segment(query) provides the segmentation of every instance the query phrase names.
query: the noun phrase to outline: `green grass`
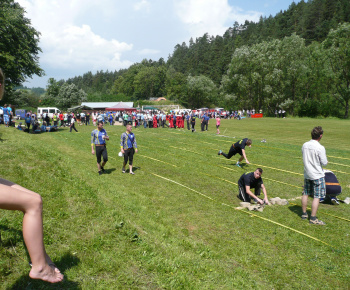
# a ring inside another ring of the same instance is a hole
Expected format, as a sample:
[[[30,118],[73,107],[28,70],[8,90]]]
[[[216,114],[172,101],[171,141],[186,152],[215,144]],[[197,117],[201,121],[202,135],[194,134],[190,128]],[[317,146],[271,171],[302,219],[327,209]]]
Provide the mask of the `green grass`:
[[[28,276],[29,268],[22,236],[22,213],[1,210],[0,227],[2,241],[0,249],[0,288],[5,289],[163,289],[236,289],[249,288],[264,289],[301,288],[348,289],[350,279],[350,222],[333,216],[350,219],[350,206],[345,204],[338,206],[321,204],[317,215],[328,224],[324,227],[312,226],[300,219],[300,199],[295,200],[296,205],[266,207],[263,213],[252,214],[234,209],[239,205],[236,182],[245,171],[252,171],[260,164],[264,170],[263,177],[269,197],[294,198],[300,196],[303,183],[301,151],[302,144],[310,139],[311,128],[321,125],[325,133],[321,142],[326,148],[329,162],[328,169],[334,170],[343,188],[342,199],[350,195],[350,148],[349,121],[330,119],[281,119],[266,118],[262,119],[223,120],[220,130],[226,137],[216,135],[215,123],[211,120],[208,132],[192,133],[186,130],[134,128],[140,152],[135,157],[135,176],[121,173],[122,159],[118,157],[120,136],[125,127],[105,126],[110,138],[108,146],[109,161],[106,166],[107,174],[98,177],[95,156],[91,155],[90,136],[93,127],[78,126],[79,134],[62,128],[59,132],[36,135],[28,134],[9,128],[0,127],[1,176],[41,194],[44,201],[44,240],[48,253],[65,275],[65,282],[52,286],[44,282],[31,280]],[[234,140],[246,137],[253,139],[253,147],[246,150],[250,165],[239,168],[234,166],[238,156],[228,160],[216,154],[220,148],[226,153]],[[265,138],[267,143],[259,142]]]

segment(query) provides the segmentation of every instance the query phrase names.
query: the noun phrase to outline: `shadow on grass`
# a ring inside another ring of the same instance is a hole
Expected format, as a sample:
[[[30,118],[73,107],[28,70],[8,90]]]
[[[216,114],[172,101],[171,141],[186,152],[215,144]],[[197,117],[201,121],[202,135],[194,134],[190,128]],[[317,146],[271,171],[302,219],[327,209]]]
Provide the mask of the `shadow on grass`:
[[[60,270],[65,276],[63,281],[59,283],[53,284],[39,280],[34,280],[29,277],[29,270],[27,274],[23,275],[10,287],[7,289],[74,289],[83,289],[79,286],[79,282],[69,281],[69,277],[65,274],[65,270],[66,271],[73,267],[78,265],[80,262],[79,258],[67,252],[61,259],[57,261],[53,261]]]
[[[302,214],[302,207],[298,205],[292,205],[294,206],[289,206],[288,209],[300,217]],[[311,213],[312,212],[307,210],[308,214],[310,215]]]
[[[105,174],[110,174],[115,171],[116,171],[116,168],[112,168],[108,169],[105,169],[104,175]]]

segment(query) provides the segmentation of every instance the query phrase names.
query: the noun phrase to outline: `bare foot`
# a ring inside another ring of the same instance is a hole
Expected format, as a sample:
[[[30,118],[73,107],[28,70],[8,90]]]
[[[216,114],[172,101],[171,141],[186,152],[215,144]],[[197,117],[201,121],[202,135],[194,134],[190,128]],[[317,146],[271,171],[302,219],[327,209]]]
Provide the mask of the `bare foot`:
[[[61,282],[63,279],[64,278],[63,274],[61,274],[57,268],[54,269],[47,264],[44,267],[40,266],[39,267],[35,267],[33,266],[29,274],[29,276],[33,279],[38,279],[52,283],[54,283]]]
[[[48,265],[57,272],[60,273],[60,271],[48,255],[49,254],[45,253],[45,258]]]

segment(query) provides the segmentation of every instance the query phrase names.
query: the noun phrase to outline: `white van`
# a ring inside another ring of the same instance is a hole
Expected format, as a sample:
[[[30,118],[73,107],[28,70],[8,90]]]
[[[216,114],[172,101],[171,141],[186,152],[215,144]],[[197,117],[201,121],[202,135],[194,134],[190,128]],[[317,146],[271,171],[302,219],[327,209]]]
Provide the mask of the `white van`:
[[[47,113],[51,119],[55,113],[59,113],[61,112],[58,108],[54,107],[38,107],[37,111],[37,115],[39,119],[40,118],[42,117],[44,113]]]

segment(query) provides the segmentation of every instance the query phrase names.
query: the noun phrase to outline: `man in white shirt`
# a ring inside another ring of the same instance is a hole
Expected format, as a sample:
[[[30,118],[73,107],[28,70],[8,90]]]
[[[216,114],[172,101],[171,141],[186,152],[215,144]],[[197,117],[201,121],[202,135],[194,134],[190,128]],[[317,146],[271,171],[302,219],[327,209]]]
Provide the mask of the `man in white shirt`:
[[[310,224],[325,225],[324,222],[317,219],[316,215],[319,204],[320,198],[324,198],[326,194],[325,175],[322,166],[326,166],[328,162],[327,160],[325,148],[319,142],[323,135],[323,131],[322,127],[314,127],[311,133],[312,138],[313,139],[303,144],[302,149],[304,168],[304,189],[302,199],[302,219],[307,219],[308,215],[306,211],[307,206],[308,194],[314,197],[312,204],[311,215],[310,220]]]

